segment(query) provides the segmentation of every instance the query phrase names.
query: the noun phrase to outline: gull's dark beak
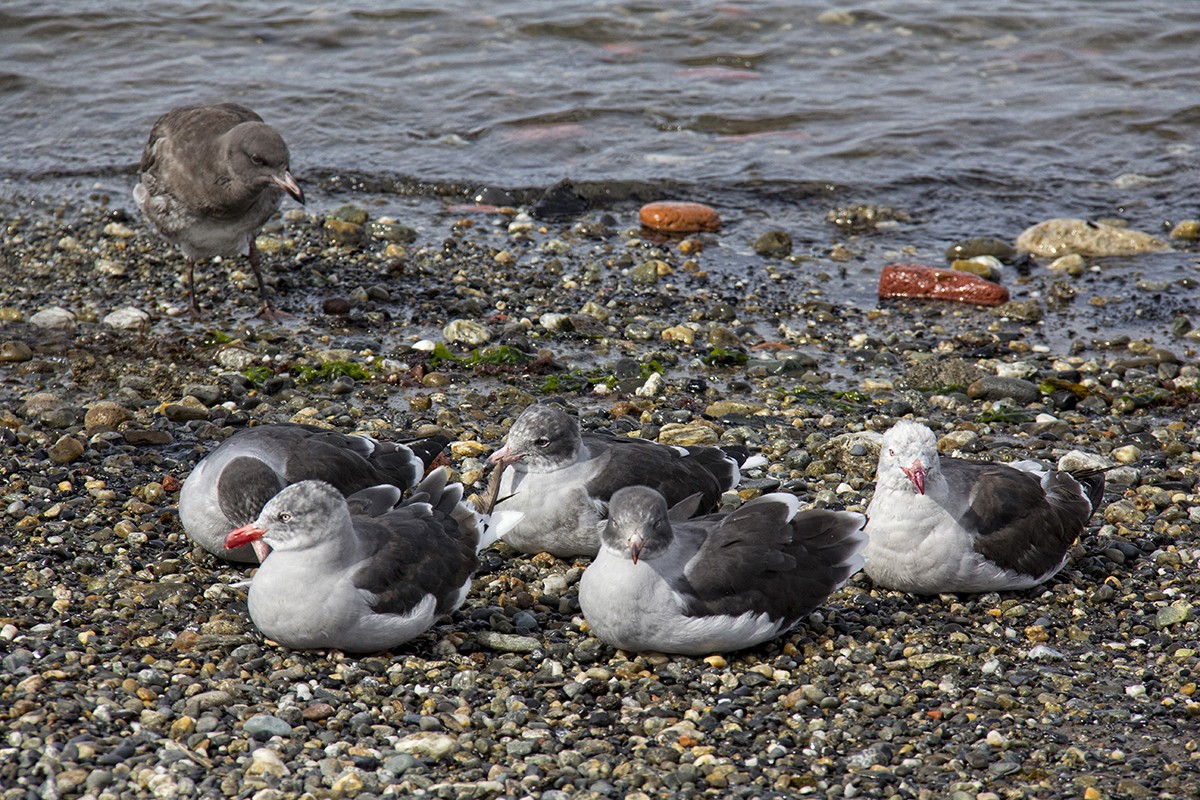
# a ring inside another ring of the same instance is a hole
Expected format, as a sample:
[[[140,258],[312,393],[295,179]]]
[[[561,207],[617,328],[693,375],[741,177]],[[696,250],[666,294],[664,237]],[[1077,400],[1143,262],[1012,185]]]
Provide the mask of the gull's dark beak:
[[[645,542],[642,535],[639,533],[630,537],[629,542],[629,553],[634,564],[637,563]]]
[[[301,204],[305,204],[305,197],[303,191],[289,171],[285,170],[282,175],[278,175],[272,176],[272,181],[295,199]]]

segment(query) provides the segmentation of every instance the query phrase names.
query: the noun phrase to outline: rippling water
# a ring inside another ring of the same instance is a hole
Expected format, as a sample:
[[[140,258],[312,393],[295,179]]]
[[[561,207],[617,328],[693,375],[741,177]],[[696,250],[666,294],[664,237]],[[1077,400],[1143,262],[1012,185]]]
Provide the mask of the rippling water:
[[[729,216],[787,226],[814,240],[829,236],[823,214],[836,202],[862,201],[900,206],[922,220],[895,240],[933,253],[964,234],[1014,235],[1045,216],[1120,216],[1149,231],[1198,212],[1196,132],[1200,127],[1200,8],[1173,0],[1099,2],[866,0],[836,7],[808,2],[649,3],[645,2],[363,2],[316,7],[279,2],[10,2],[0,9],[0,190],[11,199],[78,197],[100,186],[124,203],[148,127],[159,114],[177,104],[235,99],[253,107],[284,134],[315,204],[342,202],[337,187],[364,186],[385,198],[399,192],[433,197],[484,185],[512,189],[543,187],[564,177],[582,181],[663,185],[734,211]]]

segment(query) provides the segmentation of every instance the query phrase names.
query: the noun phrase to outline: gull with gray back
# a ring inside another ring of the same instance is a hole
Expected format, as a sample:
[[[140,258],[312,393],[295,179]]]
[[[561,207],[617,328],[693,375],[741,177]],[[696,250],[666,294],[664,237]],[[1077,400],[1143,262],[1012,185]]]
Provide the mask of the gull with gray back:
[[[699,492],[699,511],[714,511],[722,493],[737,486],[741,479],[741,469],[765,465],[765,458],[751,457],[745,447],[672,446],[602,431],[582,432],[578,419],[557,406],[540,404],[527,407],[510,428],[505,445],[490,456],[491,462],[509,467],[502,475],[500,490],[504,508],[522,511],[525,519],[504,539],[508,545],[527,553],[547,552],[560,557],[594,556],[600,549],[600,534],[607,520],[609,499],[622,487],[636,485],[651,486],[673,503]]]
[[[694,496],[670,509],[660,493],[645,487],[628,487],[613,494],[600,553],[581,578],[578,601],[589,626],[598,638],[620,649],[698,655],[747,648],[768,640],[792,628],[863,566],[863,516],[857,513],[819,509],[800,510],[796,497],[779,492],[758,497],[732,512],[690,518],[698,499]]]
[[[886,432],[882,441],[874,495],[867,509],[867,574],[879,586],[922,594],[949,592],[983,592],[1031,588],[1048,580],[1064,566],[1068,552],[1103,499],[1105,467],[1053,469],[1032,461],[980,463],[939,454],[936,437],[927,426],[903,419]]]
[[[248,600],[251,619],[267,638],[292,649],[334,648],[357,653],[389,650],[419,635],[463,603],[478,565],[477,551],[498,539],[519,516],[510,511],[484,516],[464,501],[461,484],[448,484],[445,468],[432,471],[414,490],[412,496],[395,506],[400,491],[393,486],[372,487],[345,499],[332,485],[319,481],[303,481],[287,487],[268,502],[254,523],[231,531],[224,544],[231,550],[259,541],[270,549],[251,581]]]
[[[186,534],[205,550],[231,561],[256,562],[260,560],[249,546],[229,551],[224,540],[232,529],[252,522],[270,499],[290,484],[313,479],[327,482],[344,495],[384,483],[405,490],[415,487],[450,440],[444,435],[398,443],[386,442],[362,435],[350,435],[314,426],[285,423],[248,428],[233,435],[200,461],[186,479],[180,491],[179,512]]]

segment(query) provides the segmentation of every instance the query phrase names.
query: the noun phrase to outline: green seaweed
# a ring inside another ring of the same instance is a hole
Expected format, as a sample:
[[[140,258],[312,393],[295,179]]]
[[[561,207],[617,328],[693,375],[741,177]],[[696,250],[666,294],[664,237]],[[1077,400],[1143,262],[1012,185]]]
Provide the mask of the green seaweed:
[[[357,381],[369,380],[370,374],[357,362],[330,360],[316,367],[305,365],[300,365],[293,367],[298,382],[304,384],[322,381],[328,382],[342,376],[348,376]]]
[[[558,373],[546,376],[539,388],[542,394],[554,394],[583,393],[591,390],[593,386],[599,384],[611,389],[615,388],[619,381],[615,376],[597,371],[586,371],[578,369],[573,369],[566,372]]]
[[[233,342],[234,338],[222,331],[216,329],[212,329],[206,332],[202,341],[205,346],[220,346]]]
[[[750,357],[744,352],[740,350],[733,350],[719,347],[715,347],[711,349],[709,354],[702,359],[703,363],[710,366],[738,366],[746,364]]]
[[[491,366],[509,366],[525,364],[533,360],[532,356],[517,348],[507,345],[492,345],[475,349],[461,356],[454,354],[442,343],[438,343],[429,355],[429,365],[436,370],[447,364],[469,367],[484,365]]]
[[[652,359],[639,365],[639,376],[644,380],[649,378],[651,374],[657,373],[662,374],[664,370],[663,366],[658,359]]]
[[[262,365],[248,367],[240,372],[255,386],[262,386],[268,380],[273,377],[275,373],[270,367]]]
[[[808,405],[826,409],[835,409],[848,412],[861,412],[869,409],[871,405],[866,395],[855,390],[843,391],[835,391],[824,389],[817,389],[806,387],[798,387],[792,390],[792,395],[798,400]]]

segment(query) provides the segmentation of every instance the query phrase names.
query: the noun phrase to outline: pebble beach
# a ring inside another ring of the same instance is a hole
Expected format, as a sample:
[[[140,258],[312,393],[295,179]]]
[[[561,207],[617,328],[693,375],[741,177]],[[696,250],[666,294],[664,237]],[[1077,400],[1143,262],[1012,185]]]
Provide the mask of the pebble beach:
[[[11,211],[3,221],[5,281],[0,290],[0,539],[6,552],[0,584],[0,800],[23,798],[527,798],[1087,798],[1200,798],[1200,698],[1196,698],[1200,540],[1200,368],[1196,357],[1194,239],[1161,235],[1182,265],[1163,282],[1122,280],[1084,260],[1021,257],[988,238],[947,243],[948,261],[981,249],[998,254],[1012,299],[996,306],[922,299],[839,301],[828,287],[907,258],[888,249],[889,208],[830,208],[822,242],[798,242],[758,220],[691,234],[662,234],[638,226],[638,204],[628,199],[560,215],[518,199],[511,205],[447,206],[420,225],[352,204],[322,212],[287,210],[258,239],[282,321],[258,321],[254,280],[243,260],[199,266],[195,277],[204,320],[188,318],[180,258],[122,202]],[[806,505],[863,510],[872,494],[879,433],[909,414],[933,427],[943,451],[981,460],[1056,459],[1075,449],[1112,463],[1105,500],[1060,573],[1038,589],[1000,594],[916,596],[878,589],[860,573],[792,631],[751,650],[693,658],[616,651],[592,637],[577,604],[578,581],[587,563],[490,548],[464,607],[397,651],[360,657],[334,651],[292,652],[263,639],[246,614],[245,567],[221,562],[189,543],[175,512],[180,484],[199,459],[239,428],[294,420],[383,438],[446,433],[455,477],[480,492],[485,459],[526,405],[553,397],[578,410],[583,423],[673,444],[743,443],[768,460],[723,499],[729,509],[765,491],[791,491]],[[1106,323],[1166,314],[1152,334]]]

